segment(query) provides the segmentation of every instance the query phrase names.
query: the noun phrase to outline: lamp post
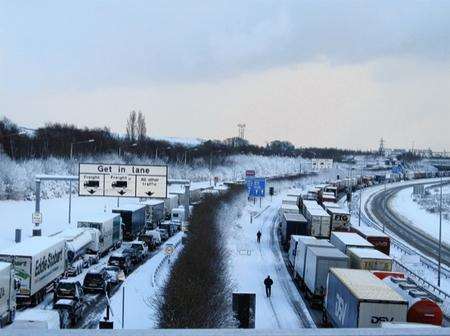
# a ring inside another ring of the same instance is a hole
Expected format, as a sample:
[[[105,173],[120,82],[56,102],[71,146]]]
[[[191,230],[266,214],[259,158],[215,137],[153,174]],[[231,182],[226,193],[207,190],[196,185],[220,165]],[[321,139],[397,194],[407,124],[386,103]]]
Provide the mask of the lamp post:
[[[441,259],[442,239],[442,215],[443,195],[443,180],[442,175],[441,173],[440,180],[440,196],[439,217],[439,241],[438,262],[438,287],[440,287],[441,283]]]
[[[94,139],[90,139],[88,140],[75,142],[71,143],[70,148],[70,158],[72,161],[73,157],[74,146],[80,144],[94,143],[95,141]]]

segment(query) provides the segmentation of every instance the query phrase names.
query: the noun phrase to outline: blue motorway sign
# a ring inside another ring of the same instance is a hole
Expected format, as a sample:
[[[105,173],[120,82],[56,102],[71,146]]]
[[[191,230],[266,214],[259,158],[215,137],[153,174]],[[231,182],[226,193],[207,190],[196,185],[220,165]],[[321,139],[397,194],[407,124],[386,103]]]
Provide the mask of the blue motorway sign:
[[[248,177],[246,179],[246,183],[248,195],[250,197],[265,197],[266,182],[266,178]]]
[[[403,167],[401,165],[397,165],[398,166],[394,166],[392,169],[392,173],[396,174],[400,174],[403,173]]]

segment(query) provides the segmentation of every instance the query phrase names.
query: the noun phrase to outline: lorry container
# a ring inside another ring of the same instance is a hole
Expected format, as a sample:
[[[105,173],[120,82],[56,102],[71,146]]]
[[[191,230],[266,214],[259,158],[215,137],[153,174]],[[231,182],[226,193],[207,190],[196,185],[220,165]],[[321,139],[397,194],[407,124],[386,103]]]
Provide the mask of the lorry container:
[[[171,213],[172,209],[173,209],[179,206],[179,202],[178,195],[174,194],[168,194],[167,198],[165,200],[164,198],[165,215],[165,219],[171,218],[170,217]]]
[[[64,324],[61,319],[59,312],[55,310],[43,309],[39,309],[36,308],[32,309],[28,309],[22,312],[18,313],[13,324],[7,329],[26,330],[33,333],[39,335],[39,330],[51,330],[60,329],[64,328]]]
[[[321,304],[325,295],[327,286],[327,278],[329,269],[334,267],[339,268],[349,268],[349,257],[337,249],[336,248],[322,247],[313,247],[308,247],[307,252],[305,268],[305,275],[304,280],[308,293],[307,297],[314,302]]]
[[[322,207],[326,210],[327,210],[331,208],[341,208],[341,205],[337,204],[339,203],[330,202],[326,202],[326,201],[322,203]]]
[[[63,275],[66,267],[66,253],[65,240],[58,238],[41,236],[37,236],[16,244],[0,252],[0,261],[11,263],[13,265],[16,278],[19,280],[17,296],[17,301],[18,305],[34,305],[42,301],[48,289],[53,285],[54,281]]]
[[[346,231],[346,232],[350,231],[350,220],[351,216],[348,210],[347,210],[340,208],[328,208],[330,209],[326,209],[327,213],[330,215],[331,231]]]
[[[280,208],[280,216],[284,215],[282,214],[285,213],[290,213],[299,214],[300,212],[298,206],[290,204],[282,204]]]
[[[300,235],[291,235],[288,253],[288,259],[290,267],[294,268],[298,242]]]
[[[399,278],[390,276],[383,280],[387,285],[393,289],[408,302],[407,322],[420,323],[441,326],[443,322],[443,313],[438,303],[442,303],[442,300],[419,286],[415,282],[410,279]]]
[[[393,259],[381,252],[375,249],[367,248],[363,248],[353,247],[347,249],[347,253],[350,258],[351,268],[357,269],[361,269],[375,271],[385,271],[389,272],[393,270],[392,269]]]
[[[87,253],[89,249],[93,246],[93,235],[87,230],[83,228],[69,228],[52,235],[50,236],[62,239],[66,242],[67,258],[68,262],[71,263],[80,258]]]
[[[373,248],[374,246],[369,242],[356,233],[348,232],[331,232],[330,242],[343,253],[347,253],[347,249],[353,247]]]
[[[358,227],[352,226],[352,230],[368,241],[374,245],[374,248],[387,255],[391,254],[390,253],[390,237],[384,233],[374,228],[366,226],[360,226]]]
[[[291,235],[306,235],[307,231],[306,226],[307,222],[305,218],[302,214],[296,213],[283,213],[281,220],[281,233],[282,243],[286,249],[289,243]]]
[[[282,204],[287,204],[291,205],[298,206],[298,198],[295,196],[285,196],[282,200]]]
[[[164,200],[153,199],[145,200],[139,203],[145,206],[145,223],[146,229],[155,229],[165,218],[165,205]]]
[[[303,198],[299,200],[299,207],[300,211],[304,216],[305,214],[306,207],[307,208],[321,208],[321,205],[318,204],[316,200],[304,199]]]
[[[123,237],[122,230],[122,220],[120,214],[102,213],[98,213],[96,214],[91,214],[85,218],[78,221],[77,226],[79,228],[88,228],[92,231],[95,230],[99,232],[99,239],[94,241],[88,251],[95,254],[103,255],[113,248],[120,246]],[[90,233],[94,235],[95,231]]]
[[[334,246],[326,240],[318,239],[314,237],[310,236],[299,236],[297,244],[297,249],[295,261],[294,272],[294,277],[298,277],[301,281],[302,284],[305,275],[305,271],[306,259],[309,247],[317,247],[330,248],[334,248]]]
[[[146,206],[137,204],[126,204],[118,208],[112,210],[113,214],[114,213],[120,214],[122,220],[123,226],[123,241],[131,241],[137,238],[139,234],[145,231],[145,212]]]
[[[333,185],[329,185],[325,187],[324,192],[333,194],[335,198],[336,196],[337,198],[338,192],[338,187]]]
[[[319,203],[328,202],[335,202],[337,201],[336,198],[333,193],[332,193],[323,192],[319,193],[318,200],[321,202]]]
[[[14,319],[16,310],[16,281],[14,275],[14,271],[12,263],[0,261],[0,326],[1,328],[8,324],[12,323]]]
[[[321,207],[313,207],[306,207],[304,213],[306,218],[308,222],[308,227],[307,231],[309,235],[314,236],[318,238],[330,238],[330,215]]]
[[[325,305],[326,316],[333,326],[337,328],[373,328],[378,327],[383,322],[406,322],[408,303],[400,295],[369,271],[365,270],[360,270],[331,268],[328,277],[328,284]]]

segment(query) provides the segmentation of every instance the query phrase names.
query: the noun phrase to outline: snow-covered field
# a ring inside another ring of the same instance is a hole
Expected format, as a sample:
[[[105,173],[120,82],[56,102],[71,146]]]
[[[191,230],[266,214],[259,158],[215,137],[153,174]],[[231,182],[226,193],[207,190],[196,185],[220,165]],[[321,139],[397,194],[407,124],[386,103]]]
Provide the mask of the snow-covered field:
[[[396,194],[391,204],[392,209],[413,225],[419,228],[433,237],[438,238],[439,234],[439,213],[432,213],[419,206],[419,204],[413,200],[412,192],[414,188],[410,187],[403,190]],[[450,220],[443,218],[442,223],[442,240],[448,244],[450,244]]]

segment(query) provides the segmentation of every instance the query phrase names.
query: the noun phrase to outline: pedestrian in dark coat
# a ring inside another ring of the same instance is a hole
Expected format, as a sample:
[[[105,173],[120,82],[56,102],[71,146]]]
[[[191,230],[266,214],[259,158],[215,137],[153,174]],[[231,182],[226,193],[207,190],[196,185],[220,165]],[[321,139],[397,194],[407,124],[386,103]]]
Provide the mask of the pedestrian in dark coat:
[[[270,277],[270,275],[268,275],[266,279],[265,278],[264,283],[266,291],[266,295],[269,299],[271,296],[271,286],[273,285],[273,281]]]
[[[262,234],[258,229],[257,236],[257,243],[260,243],[261,238]]]

